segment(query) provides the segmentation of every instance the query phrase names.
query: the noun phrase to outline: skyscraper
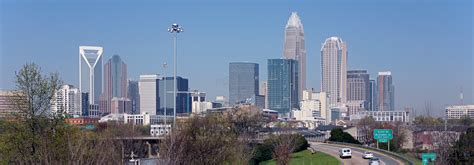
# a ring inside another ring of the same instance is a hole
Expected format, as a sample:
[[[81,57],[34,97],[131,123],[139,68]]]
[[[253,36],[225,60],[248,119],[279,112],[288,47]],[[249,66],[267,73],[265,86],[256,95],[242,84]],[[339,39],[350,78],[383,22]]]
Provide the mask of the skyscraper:
[[[369,75],[366,70],[350,70],[348,71],[347,72],[347,101],[364,101],[368,103],[370,98],[370,88]]]
[[[299,78],[298,71],[299,68],[297,60],[287,59],[269,59],[268,62],[268,103],[269,109],[275,110],[281,113],[287,113],[293,108],[299,108],[299,91],[298,82]]]
[[[347,92],[347,75],[347,47],[345,42],[343,42],[341,38],[337,37],[331,37],[326,39],[321,49],[321,58],[322,76],[321,91],[325,92],[330,96],[328,101],[330,106],[335,106],[346,102]]]
[[[90,104],[98,104],[100,95],[102,92],[102,68],[103,62],[102,58],[103,48],[95,46],[80,46],[79,49],[79,89],[85,93],[89,93],[89,100]]]
[[[248,99],[254,97],[255,95],[259,95],[259,66],[257,63],[239,62],[234,62],[229,64],[229,102],[232,106],[237,103],[244,102]]]
[[[298,83],[299,91],[299,99],[301,99],[302,90],[306,89],[306,52],[305,45],[304,32],[303,25],[297,13],[296,12],[292,12],[290,17],[285,28],[284,54],[285,59],[292,59],[298,61],[299,69],[299,85]]]
[[[121,59],[119,55],[113,55],[106,63],[104,66],[103,81],[104,81],[103,85],[104,89],[100,99],[100,109],[101,113],[111,113],[111,103],[112,98],[117,98],[124,99],[128,97],[127,92],[128,92],[127,87],[127,66]],[[126,110],[129,111],[131,110]]]
[[[173,95],[173,81],[174,81],[173,77],[164,77],[158,81],[159,83],[158,87],[160,89],[158,94],[159,98],[159,106],[157,114],[162,116],[166,107],[167,115],[173,115],[173,105],[174,107],[173,100],[174,102]],[[177,91],[176,100],[176,114],[183,113],[192,113],[192,105],[191,92],[189,92],[189,80],[178,76],[176,78],[177,82],[177,86],[176,93]],[[165,101],[165,96],[166,98],[166,104]]]
[[[140,105],[139,109],[141,114],[146,113],[150,115],[156,115],[158,110],[159,104],[159,98],[158,75],[140,75],[139,86]]]
[[[131,112],[127,112],[127,113],[132,114],[139,114],[140,112],[139,108],[140,106],[139,89],[138,81],[130,80],[128,82],[128,98],[130,99],[131,103]]]
[[[377,88],[376,81],[374,80],[370,80],[369,83],[370,81],[369,97],[369,110],[371,111],[375,111],[375,105],[378,105],[376,104]]]
[[[390,71],[385,71],[387,72],[380,72],[378,73],[377,84],[377,107],[376,107],[378,111],[394,111],[395,109],[394,98],[395,100],[394,93],[395,88],[392,82],[392,76]]]

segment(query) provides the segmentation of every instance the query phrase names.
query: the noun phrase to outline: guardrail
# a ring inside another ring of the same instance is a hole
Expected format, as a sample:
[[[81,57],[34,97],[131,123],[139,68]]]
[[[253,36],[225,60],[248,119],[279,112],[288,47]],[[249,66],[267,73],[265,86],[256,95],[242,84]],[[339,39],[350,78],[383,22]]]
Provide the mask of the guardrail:
[[[328,143],[333,144],[337,144],[351,146],[355,147],[368,149],[372,150],[388,155],[396,158],[400,160],[409,165],[414,165],[414,162],[413,162],[407,158],[396,153],[376,148],[370,147],[365,146],[356,144],[349,143],[335,142],[331,141],[327,141]]]

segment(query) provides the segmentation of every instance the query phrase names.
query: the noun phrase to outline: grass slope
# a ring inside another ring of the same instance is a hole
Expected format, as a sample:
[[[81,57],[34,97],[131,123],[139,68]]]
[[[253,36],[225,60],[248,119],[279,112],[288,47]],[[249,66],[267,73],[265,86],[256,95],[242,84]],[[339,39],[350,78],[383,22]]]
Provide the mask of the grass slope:
[[[306,150],[298,152],[292,154],[292,158],[289,164],[292,165],[337,165],[341,163],[334,157],[322,152],[316,152],[315,154],[311,154],[311,152],[307,150]],[[262,162],[261,161],[260,165],[274,165],[277,163],[273,160],[270,160]]]

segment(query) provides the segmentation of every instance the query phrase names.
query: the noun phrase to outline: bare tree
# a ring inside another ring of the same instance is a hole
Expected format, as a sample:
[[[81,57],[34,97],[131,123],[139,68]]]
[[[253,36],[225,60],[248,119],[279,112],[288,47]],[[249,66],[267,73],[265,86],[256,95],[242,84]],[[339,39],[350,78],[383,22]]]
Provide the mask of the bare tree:
[[[451,131],[443,131],[445,132],[440,132],[440,135],[434,138],[433,140],[437,145],[438,143],[438,147],[436,151],[438,159],[437,159],[436,163],[439,164],[443,165],[444,164],[449,164],[449,158],[452,151],[452,146],[455,144],[459,137],[459,133]]]
[[[276,164],[280,165],[284,165],[288,164],[291,159],[291,153],[293,152],[296,140],[295,137],[296,136],[288,135],[280,135],[273,143],[274,147],[273,152],[273,157],[276,162]]]

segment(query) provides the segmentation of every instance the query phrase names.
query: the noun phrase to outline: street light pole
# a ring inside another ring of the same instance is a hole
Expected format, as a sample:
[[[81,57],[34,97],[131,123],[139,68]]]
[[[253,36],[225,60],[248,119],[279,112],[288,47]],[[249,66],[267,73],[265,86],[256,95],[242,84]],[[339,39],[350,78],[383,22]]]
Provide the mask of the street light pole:
[[[176,97],[177,83],[176,79],[177,67],[177,34],[181,32],[183,32],[183,30],[180,25],[179,25],[175,23],[174,24],[173,23],[169,29],[168,27],[168,31],[173,34],[174,44],[174,69],[173,73],[174,79],[173,84],[174,82],[174,96],[173,101],[174,99],[173,114],[174,118],[173,119],[173,127],[176,127]]]

